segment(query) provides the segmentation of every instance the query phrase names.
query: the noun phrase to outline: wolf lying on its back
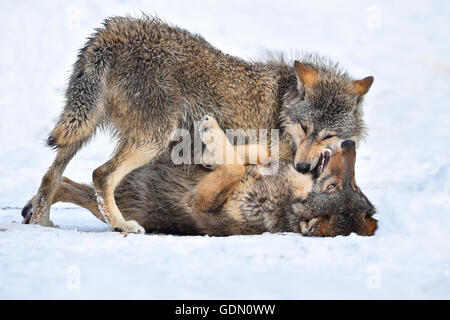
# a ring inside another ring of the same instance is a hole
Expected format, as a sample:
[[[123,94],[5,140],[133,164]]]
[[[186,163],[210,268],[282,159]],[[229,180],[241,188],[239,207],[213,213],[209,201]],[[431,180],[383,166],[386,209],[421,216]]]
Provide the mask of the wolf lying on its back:
[[[136,221],[125,221],[115,202],[114,194],[116,187],[127,174],[165,152],[177,128],[193,129],[193,123],[207,113],[216,118],[221,128],[242,129],[282,129],[281,159],[294,159],[297,170],[304,172],[315,170],[321,153],[324,148],[348,139],[358,142],[364,131],[361,107],[362,99],[372,85],[373,77],[356,81],[332,65],[314,57],[306,58],[292,66],[284,62],[250,63],[223,53],[213,47],[201,37],[151,18],[136,19],[128,18],[113,18],[105,21],[103,28],[97,30],[80,52],[67,89],[65,107],[48,139],[48,145],[57,149],[56,159],[43,178],[37,194],[34,198],[31,224],[52,225],[49,219],[49,209],[65,168],[74,155],[93,135],[99,126],[112,127],[119,142],[114,157],[93,172],[93,183],[101,211],[112,229],[117,228],[130,232],[145,232]]]
[[[200,167],[184,171],[182,166],[173,166],[170,160],[142,167],[129,174],[119,185],[116,191],[116,201],[125,219],[134,219],[149,232],[213,235],[256,234],[267,232],[295,232],[313,236],[326,236],[347,235],[353,232],[368,236],[373,235],[377,227],[377,221],[371,217],[375,212],[374,208],[357,186],[354,178],[355,144],[352,140],[346,140],[333,151],[325,149],[322,154],[323,165],[320,171],[314,174],[302,174],[297,172],[291,164],[283,164],[276,175],[255,177],[256,166],[248,166],[247,171],[243,164],[220,165],[221,161],[213,157],[210,163],[214,168],[212,172]],[[104,217],[98,209],[94,190],[91,186],[79,184],[64,178],[55,195],[54,202],[62,201],[74,203],[90,210],[95,216],[104,221]],[[219,127],[212,117],[206,117],[202,120],[203,140],[209,150],[213,149],[212,140],[208,138],[209,131]],[[235,149],[227,142],[225,146],[226,153],[234,153]],[[222,131],[223,141],[228,141]]]

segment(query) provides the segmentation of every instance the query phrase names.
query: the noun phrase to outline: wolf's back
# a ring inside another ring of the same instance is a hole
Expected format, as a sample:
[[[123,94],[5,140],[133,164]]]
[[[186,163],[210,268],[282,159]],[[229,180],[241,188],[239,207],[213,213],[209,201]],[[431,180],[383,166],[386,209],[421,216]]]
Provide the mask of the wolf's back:
[[[193,48],[208,47],[208,49],[215,50],[201,37],[190,33],[180,28],[171,26],[157,19],[145,17],[141,19],[114,17],[105,20],[102,27],[97,29],[80,51],[67,87],[65,107],[55,127],[49,136],[47,142],[50,147],[58,148],[71,145],[75,143],[82,144],[92,136],[98,126],[105,118],[104,106],[107,93],[106,82],[108,74],[116,60],[120,63],[124,63],[140,50],[152,50],[156,52],[186,52],[187,48]],[[151,63],[164,66],[164,61],[158,61],[158,55],[146,57],[152,59]],[[118,57],[125,53],[124,61]],[[129,73],[133,70],[125,70]]]

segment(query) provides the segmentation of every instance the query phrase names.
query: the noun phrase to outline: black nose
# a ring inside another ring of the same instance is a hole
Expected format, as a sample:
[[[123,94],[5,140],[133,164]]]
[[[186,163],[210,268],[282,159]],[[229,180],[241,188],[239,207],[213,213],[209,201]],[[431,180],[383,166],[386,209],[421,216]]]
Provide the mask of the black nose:
[[[306,173],[310,171],[310,170],[311,165],[308,163],[301,162],[303,163],[298,163],[296,166],[296,170],[302,173]]]
[[[341,145],[342,148],[351,147],[351,148],[355,147],[355,142],[352,140],[346,140],[342,142]]]

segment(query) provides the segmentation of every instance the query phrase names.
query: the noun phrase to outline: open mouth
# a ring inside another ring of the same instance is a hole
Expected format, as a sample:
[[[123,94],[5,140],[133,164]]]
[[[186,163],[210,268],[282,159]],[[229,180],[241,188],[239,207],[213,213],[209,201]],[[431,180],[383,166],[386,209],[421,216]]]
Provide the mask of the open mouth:
[[[329,162],[332,154],[332,150],[328,148],[325,148],[322,152],[319,159],[317,164],[315,168],[311,171],[316,179],[320,177],[321,173],[322,174]]]

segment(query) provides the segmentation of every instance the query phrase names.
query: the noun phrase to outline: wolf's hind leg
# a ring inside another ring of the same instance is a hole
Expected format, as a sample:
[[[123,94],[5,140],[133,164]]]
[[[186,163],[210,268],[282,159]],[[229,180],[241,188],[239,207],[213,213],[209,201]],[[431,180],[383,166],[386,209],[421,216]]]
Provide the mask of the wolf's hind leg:
[[[195,211],[202,212],[212,211],[224,203],[236,186],[244,176],[245,172],[245,168],[243,163],[228,140],[225,134],[218,125],[215,119],[210,116],[206,116],[201,120],[200,129],[201,137],[207,148],[202,158],[206,160],[208,165],[212,167],[214,171],[206,175],[198,184],[190,196],[189,204]]]
[[[174,129],[165,128],[156,134],[151,132],[144,132],[140,133],[141,137],[139,141],[132,138],[128,138],[122,137],[114,156],[108,161],[93,172],[93,185],[96,191],[96,195],[99,209],[112,230],[120,230],[132,233],[145,233],[145,229],[133,220],[125,221],[115,202],[114,193],[116,187],[125,176],[136,168],[140,167],[148,162],[167,148]]]
[[[77,183],[65,177],[63,177],[61,182],[55,193],[54,199],[52,204],[59,202],[63,202],[75,204],[88,210],[96,217],[102,221],[106,223],[104,218],[98,207],[95,193],[95,189],[89,185]]]
[[[54,194],[51,205],[52,205],[58,202],[63,202],[75,204],[88,210],[101,221],[106,222],[98,207],[95,194],[95,189],[91,186],[74,182],[66,177],[62,177],[61,181]],[[23,221],[24,225],[29,223],[33,212],[33,208],[32,204],[36,197],[35,196],[26,204],[22,210]]]
[[[50,220],[50,205],[52,204],[54,195],[57,187],[60,183],[61,177],[67,165],[81,146],[83,142],[79,142],[58,149],[56,158],[51,166],[43,177],[37,195],[31,200],[32,212],[32,216],[27,220],[32,224],[38,224],[44,226],[53,226],[53,224]]]
[[[189,199],[189,205],[198,212],[204,212],[213,211],[222,205],[228,198],[236,186],[244,176],[245,172],[245,167],[242,165],[223,165],[207,175],[203,178],[192,192]]]
[[[151,160],[155,153],[141,147],[121,146],[112,158],[93,172],[93,184],[96,191],[96,200],[100,211],[106,221],[112,230],[117,230],[135,233],[145,233],[145,230],[135,220],[125,221],[115,202],[114,193],[116,187],[125,176],[130,172]]]
[[[38,191],[32,202],[32,209],[33,213],[29,222],[45,226],[52,226],[49,216],[50,208],[55,191],[59,184],[64,170],[69,162],[80,148],[94,133],[103,115],[103,88],[105,83],[104,78],[106,61],[109,57],[107,50],[90,50],[83,50],[76,63],[66,91],[66,103],[63,111],[60,115],[56,125],[48,137],[47,144],[57,150],[56,159],[43,177]]]

